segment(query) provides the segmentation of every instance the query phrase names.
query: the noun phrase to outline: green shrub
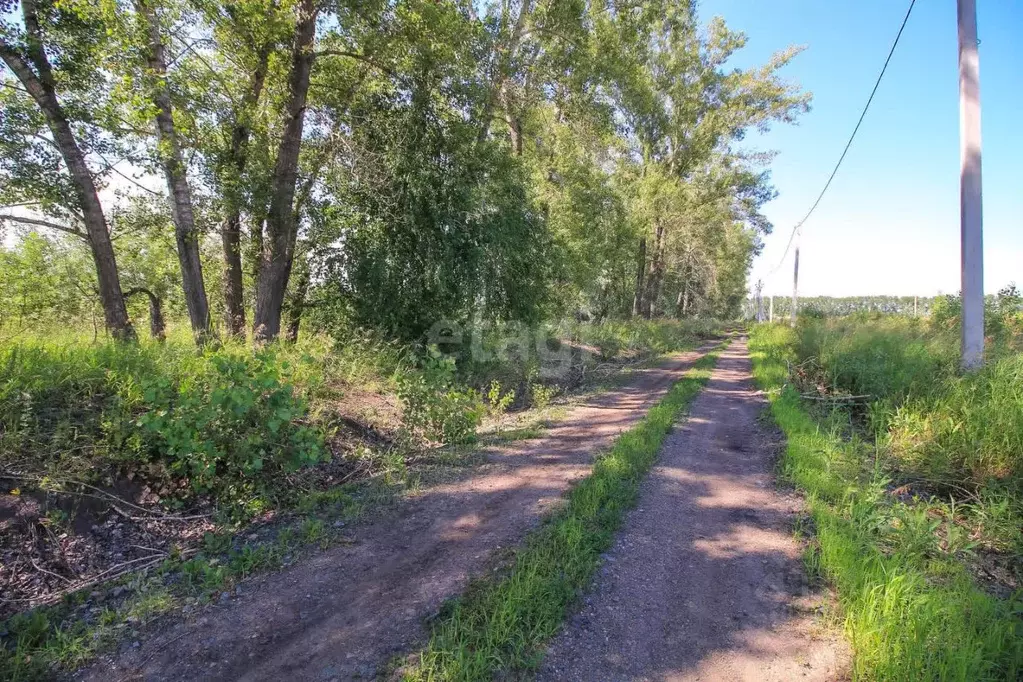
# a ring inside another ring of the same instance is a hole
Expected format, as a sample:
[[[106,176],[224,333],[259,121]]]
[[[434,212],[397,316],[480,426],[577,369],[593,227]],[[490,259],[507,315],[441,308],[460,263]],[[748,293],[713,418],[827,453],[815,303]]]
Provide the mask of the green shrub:
[[[250,358],[211,352],[194,372],[179,378],[163,377],[142,379],[140,383],[145,409],[135,420],[139,433],[137,454],[140,458],[165,461],[172,473],[189,479],[194,490],[206,492],[223,486],[228,482],[255,478],[265,469],[273,471],[290,471],[318,462],[324,452],[316,430],[297,421],[307,415],[308,407],[281,379],[280,372],[288,368],[287,363],[278,364],[271,353],[262,353]]]
[[[488,413],[493,417],[499,417],[505,413],[515,399],[516,393],[512,390],[502,393],[501,383],[497,380],[493,380],[488,389],[486,395],[486,405]]]
[[[558,387],[545,385],[539,382],[534,382],[529,385],[529,390],[532,406],[538,409],[543,409],[549,406],[558,392]]]
[[[408,430],[429,440],[445,443],[464,443],[474,441],[478,427],[486,411],[486,407],[479,393],[473,389],[460,389],[454,385],[455,371],[455,360],[433,349],[424,361],[422,370],[406,372],[398,381],[398,395],[403,404],[403,423]]]
[[[316,462],[324,453],[317,430],[305,423],[308,412],[306,401],[288,383],[286,373],[307,371],[279,358],[274,348],[254,354],[236,346],[198,352],[193,347],[176,344],[67,343],[57,340],[49,343],[29,341],[0,348],[0,458],[9,463],[20,462],[22,469],[53,475],[89,478],[117,469],[144,470],[147,476],[189,480],[191,492],[222,492],[258,482],[277,472]]]

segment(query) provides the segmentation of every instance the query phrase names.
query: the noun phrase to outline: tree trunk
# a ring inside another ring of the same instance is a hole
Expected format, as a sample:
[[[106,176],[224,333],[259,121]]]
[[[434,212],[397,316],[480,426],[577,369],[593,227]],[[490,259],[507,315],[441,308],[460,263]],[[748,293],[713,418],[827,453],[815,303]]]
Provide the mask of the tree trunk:
[[[507,92],[506,84],[502,84],[500,88],[500,99],[501,105],[504,111],[504,118],[509,130],[510,140],[513,152],[515,156],[522,156],[523,150],[522,127],[521,119],[516,116],[512,110],[512,104]]]
[[[639,243],[636,283],[632,312],[632,316],[637,316],[641,313],[642,307],[642,300],[644,289],[644,283],[647,264],[646,257],[646,238],[641,237]]]
[[[650,320],[656,312],[656,305],[659,298],[661,285],[664,273],[664,245],[665,231],[662,225],[658,220],[655,231],[655,242],[650,274],[647,280],[647,289],[645,293],[643,304],[643,316]]]
[[[300,274],[296,284],[294,293],[289,305],[289,318],[288,327],[285,334],[285,340],[290,343],[294,343],[297,341],[310,279],[308,269],[304,267],[300,269]]]
[[[506,114],[506,121],[508,125],[511,143],[514,155],[521,157],[523,153],[523,146],[522,127],[521,120],[510,114]]]
[[[481,114],[480,128],[476,139],[480,143],[487,139],[495,109],[501,97],[501,93],[506,79],[508,66],[516,56],[524,34],[526,22],[532,11],[533,0],[522,0],[514,27],[506,42],[495,46],[497,53],[494,58],[495,63],[491,86],[488,96]]]
[[[176,129],[173,120],[173,111],[167,84],[166,61],[160,26],[154,9],[147,0],[139,0],[138,6],[147,24],[149,43],[148,66],[154,78],[151,95],[156,111],[158,153],[167,183],[175,229],[175,236],[186,304],[195,341],[201,345],[212,336],[212,323],[205,289],[190,189]]]
[[[164,317],[162,311],[162,301],[151,290],[141,287],[136,287],[124,293],[126,298],[139,293],[145,294],[149,300],[150,330],[151,338],[161,343],[165,342],[165,332],[166,326]]]
[[[232,178],[222,178],[220,184],[224,193],[226,215],[222,230],[222,239],[224,267],[225,326],[229,335],[236,338],[245,338],[245,317],[241,243],[242,202],[238,186],[243,176],[247,163],[247,148],[251,133],[250,119],[264,87],[271,47],[269,43],[261,49],[256,67],[250,78],[249,85],[236,115],[228,157],[228,173],[232,173]]]
[[[272,181],[270,205],[266,223],[266,234],[261,263],[254,317],[254,338],[258,343],[276,339],[280,332],[281,316],[285,293],[292,266],[297,235],[297,218],[294,211],[294,202],[307,96],[314,54],[313,49],[318,8],[315,0],[300,0],[299,11],[291,69],[289,76],[289,92],[287,104],[287,118],[279,148]]]
[[[243,339],[245,334],[245,320],[243,278],[241,255],[241,211],[236,207],[228,208],[228,213],[221,231],[224,266],[223,278],[225,311],[225,328],[228,335],[237,339]]]
[[[35,72],[19,51],[0,39],[0,56],[30,94],[45,116],[57,147],[68,169],[82,216],[97,275],[98,286],[107,329],[116,340],[135,341],[136,335],[126,308],[115,257],[106,221],[92,174],[56,94],[56,88],[51,66],[45,53],[35,7],[34,0],[23,0],[22,6],[27,35],[27,56],[35,68]]]

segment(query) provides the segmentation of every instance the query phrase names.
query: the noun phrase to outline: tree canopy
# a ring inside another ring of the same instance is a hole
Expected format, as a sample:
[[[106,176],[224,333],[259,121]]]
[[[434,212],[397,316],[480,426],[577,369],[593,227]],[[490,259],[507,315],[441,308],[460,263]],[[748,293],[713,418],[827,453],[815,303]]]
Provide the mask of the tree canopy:
[[[727,61],[747,40],[718,18],[701,25],[694,2],[659,0],[402,0],[398,2],[309,0],[0,0],[0,224],[24,234],[4,255],[27,277],[48,277],[31,298],[3,295],[5,319],[40,297],[61,301],[62,315],[101,311],[110,333],[130,340],[140,290],[175,317],[186,314],[200,343],[219,333],[268,341],[297,328],[303,314],[318,326],[365,325],[398,338],[416,339],[436,321],[536,320],[565,314],[585,318],[736,315],[746,299],[746,272],[770,225],[759,210],[773,195],[767,167],[771,157],[741,144],[748,131],[793,121],[808,108],[809,96],[778,73],[800,50],[785,48],[760,68],[735,69]]]

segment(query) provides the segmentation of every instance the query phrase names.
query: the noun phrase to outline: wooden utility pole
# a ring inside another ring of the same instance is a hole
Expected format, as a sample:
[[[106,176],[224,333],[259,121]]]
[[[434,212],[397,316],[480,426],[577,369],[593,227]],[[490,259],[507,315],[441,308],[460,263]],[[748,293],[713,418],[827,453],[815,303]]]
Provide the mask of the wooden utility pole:
[[[979,88],[979,61],[977,41],[976,0],[958,0],[958,23],[961,165],[961,265],[962,315],[961,366],[963,370],[974,371],[983,365],[984,329],[981,150],[981,118]]]

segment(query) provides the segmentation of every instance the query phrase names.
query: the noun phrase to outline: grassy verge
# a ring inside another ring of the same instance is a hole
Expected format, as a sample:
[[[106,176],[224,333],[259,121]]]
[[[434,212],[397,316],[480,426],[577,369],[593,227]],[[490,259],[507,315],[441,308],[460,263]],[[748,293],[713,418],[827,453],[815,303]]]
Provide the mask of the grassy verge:
[[[376,514],[403,496],[415,495],[421,486],[443,479],[474,460],[480,448],[541,436],[548,422],[563,417],[561,409],[548,407],[543,421],[525,421],[525,427],[483,438],[476,444],[440,450],[444,455],[414,468],[398,465],[369,480],[298,494],[282,512],[288,516],[258,529],[246,528],[206,533],[198,549],[177,553],[148,571],[131,574],[69,594],[58,604],[40,607],[0,622],[0,679],[23,682],[51,679],[57,672],[74,670],[92,661],[97,654],[141,637],[158,620],[173,613],[193,613],[212,603],[229,600],[244,591],[244,581],[253,575],[280,570],[324,549],[350,542],[348,531],[361,517]]]
[[[764,325],[754,329],[750,341],[756,380],[770,394],[772,415],[787,436],[788,445],[781,464],[782,474],[806,494],[816,534],[807,553],[807,565],[835,586],[846,631],[854,650],[854,678],[874,680],[1014,680],[1023,675],[1023,642],[1019,600],[1000,600],[980,590],[955,552],[957,527],[951,519],[936,519],[925,510],[901,503],[888,491],[889,482],[872,445],[850,435],[848,416],[839,411],[815,418],[806,410],[797,391],[788,385],[788,363],[794,359],[795,333],[788,328]]]
[[[524,546],[502,572],[473,586],[464,596],[449,604],[436,623],[429,644],[412,667],[403,671],[405,680],[490,680],[536,667],[547,643],[559,628],[568,609],[588,585],[627,510],[634,505],[642,478],[655,461],[662,442],[677,418],[684,412],[709,378],[718,355],[714,351],[700,359],[638,425],[620,437],[609,452],[597,459],[591,475],[575,486],[567,496],[567,504],[527,538]]]
[[[349,528],[359,517],[379,511],[398,497],[415,495],[422,486],[456,475],[478,461],[481,449],[517,440],[541,437],[548,424],[563,417],[564,405],[550,405],[509,414],[501,423],[480,433],[475,442],[416,451],[411,457],[405,452],[362,455],[378,457],[372,477],[341,485],[286,487],[282,494],[264,506],[274,512],[275,522],[252,526],[244,522],[217,522],[215,531],[205,533],[202,541],[184,548],[175,545],[161,564],[67,594],[60,603],[39,607],[0,622],[0,679],[20,681],[51,679],[55,674],[85,665],[99,653],[138,640],[155,621],[174,613],[193,613],[212,603],[232,599],[251,575],[282,569],[325,547],[348,542]],[[177,352],[176,348],[145,347],[128,351],[141,355]],[[109,381],[110,373],[99,363],[87,363],[101,381]],[[586,384],[582,387],[597,393],[608,387]],[[292,363],[293,372],[307,371],[307,364]],[[346,377],[353,376],[353,365],[344,371]],[[67,372],[75,377],[83,372]]]

